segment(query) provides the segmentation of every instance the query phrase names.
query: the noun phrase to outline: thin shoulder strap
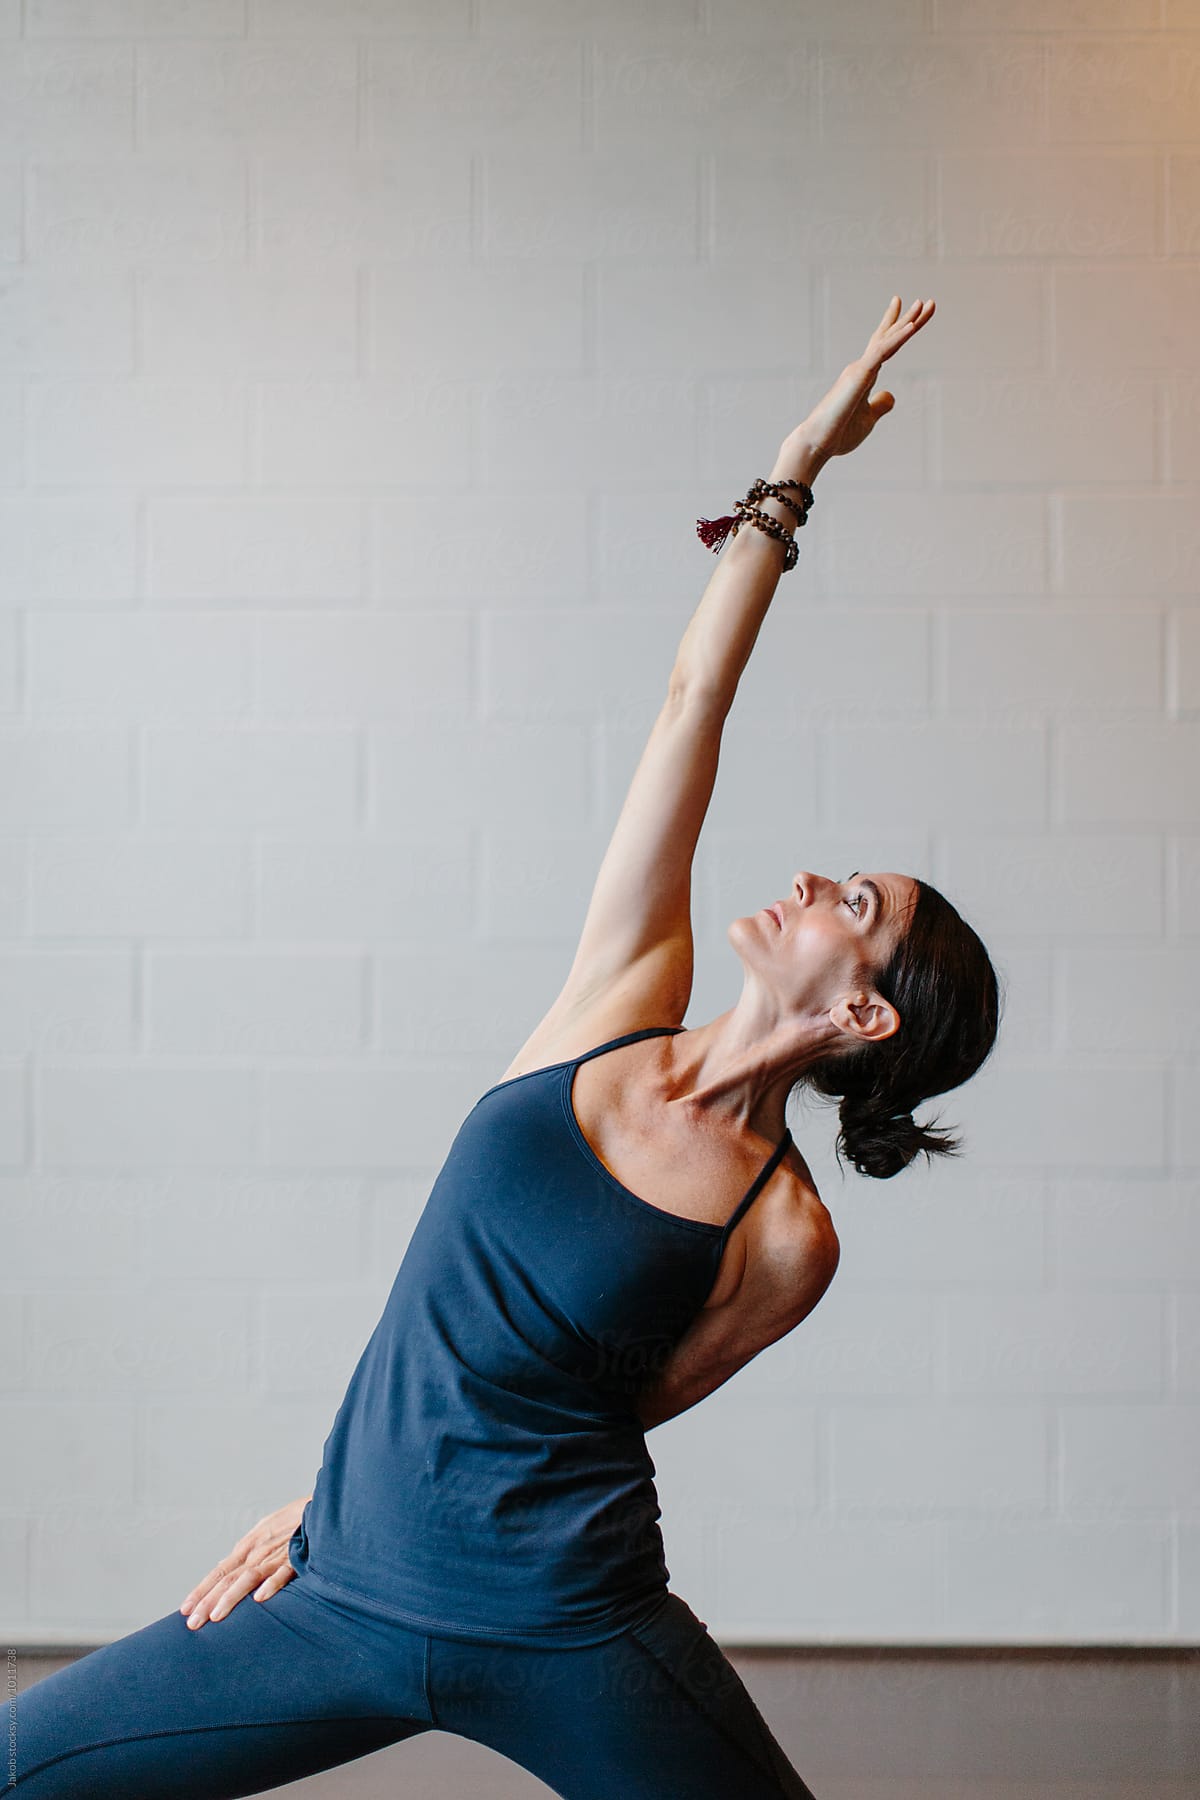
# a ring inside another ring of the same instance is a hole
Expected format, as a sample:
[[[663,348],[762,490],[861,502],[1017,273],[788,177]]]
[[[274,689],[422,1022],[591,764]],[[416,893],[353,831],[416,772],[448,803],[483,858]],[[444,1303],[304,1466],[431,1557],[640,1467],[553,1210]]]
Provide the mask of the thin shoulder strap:
[[[728,1236],[756,1198],[780,1162],[791,1140],[790,1129],[785,1128],[783,1136],[766,1163],[724,1227],[724,1235]]]
[[[680,1032],[685,1028],[681,1027],[658,1027],[644,1028],[615,1038],[585,1053],[573,1061],[581,1063],[616,1047],[655,1035],[674,1034]]]

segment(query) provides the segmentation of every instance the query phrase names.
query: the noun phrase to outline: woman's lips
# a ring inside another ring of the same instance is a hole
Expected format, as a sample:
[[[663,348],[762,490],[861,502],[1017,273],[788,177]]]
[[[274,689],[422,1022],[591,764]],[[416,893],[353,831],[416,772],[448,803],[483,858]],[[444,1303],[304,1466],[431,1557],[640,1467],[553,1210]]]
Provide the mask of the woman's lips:
[[[781,931],[783,927],[782,920],[778,906],[778,902],[772,905],[763,909],[766,912],[772,917]]]

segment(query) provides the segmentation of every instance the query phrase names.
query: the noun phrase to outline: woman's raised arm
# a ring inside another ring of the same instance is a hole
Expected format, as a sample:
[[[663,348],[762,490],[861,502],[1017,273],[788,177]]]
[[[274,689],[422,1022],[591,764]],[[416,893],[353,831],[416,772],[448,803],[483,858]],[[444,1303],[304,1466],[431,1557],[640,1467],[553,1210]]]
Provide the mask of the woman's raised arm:
[[[680,645],[673,680],[690,692],[705,694],[716,708],[727,714],[774,592],[782,562],[777,544],[762,532],[746,526],[730,542]],[[800,479],[811,485],[815,474],[831,457],[846,454],[860,445],[896,402],[889,390],[870,393],[882,363],[896,353],[934,314],[934,301],[918,301],[901,316],[899,297],[893,297],[861,356],[846,366],[832,388],[782,445],[770,480]],[[758,504],[790,527],[796,521],[780,502],[767,495]]]
[[[535,1066],[570,1039],[584,1012],[591,1014],[620,985],[621,1013],[647,1024],[679,1023],[686,1010],[692,985],[691,872],[696,847],[715,784],[723,725],[784,567],[781,545],[769,535],[747,524],[728,543],[681,641],[663,704],[650,733],[598,873],[572,966],[560,996],[510,1066],[510,1073]],[[919,302],[901,317],[899,297],[893,299],[860,358],[848,365],[829,393],[781,446],[769,479],[812,482],[826,461],[858,446],[895,402],[891,393],[870,394],[879,366],[933,315],[933,301]],[[790,530],[796,515],[768,494],[757,503]]]

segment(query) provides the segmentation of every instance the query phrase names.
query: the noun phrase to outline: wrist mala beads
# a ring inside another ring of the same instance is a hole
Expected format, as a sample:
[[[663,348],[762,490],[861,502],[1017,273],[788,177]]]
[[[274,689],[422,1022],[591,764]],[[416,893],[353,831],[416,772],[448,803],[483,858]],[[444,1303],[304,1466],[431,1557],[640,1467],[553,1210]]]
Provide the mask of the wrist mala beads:
[[[805,524],[814,499],[811,488],[800,480],[765,481],[759,477],[751,486],[744,499],[736,503],[733,513],[714,520],[696,519],[697,535],[715,553],[719,552],[728,536],[736,536],[742,524],[747,522],[779,539],[785,546],[783,572],[793,569],[798,561],[798,548],[793,535],[780,521],[752,503],[766,494],[776,498],[796,516],[797,529]],[[784,489],[795,489],[800,495],[799,505]]]

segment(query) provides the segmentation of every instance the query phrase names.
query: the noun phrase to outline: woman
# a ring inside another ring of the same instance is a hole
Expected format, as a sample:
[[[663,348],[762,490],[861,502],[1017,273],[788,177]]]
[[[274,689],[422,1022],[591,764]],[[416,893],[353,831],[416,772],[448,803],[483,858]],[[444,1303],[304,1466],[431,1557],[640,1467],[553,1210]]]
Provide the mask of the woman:
[[[860,1172],[886,1179],[917,1155],[955,1153],[957,1142],[913,1122],[911,1108],[967,1079],[990,1053],[998,1023],[996,978],[981,942],[937,890],[897,872],[834,880],[801,871],[783,899],[728,928],[745,975],[738,1004],[705,1026],[682,1028],[692,981],[690,863],[715,781],[722,725],[823,463],[858,446],[895,401],[871,390],[880,366],[932,317],[934,304],[892,301],[864,351],[781,448],[769,485],[756,484],[690,626],[598,878],[573,966],[552,1008],[460,1127],[333,1425],[313,1495],[264,1518],[172,1613],[34,1685],[15,1707],[16,1785],[27,1799],[252,1795],[434,1727],[490,1744],[571,1800],[813,1800],[705,1626],[668,1587],[646,1430],[696,1403],[811,1312],[831,1280],[840,1254],[832,1220],[784,1123],[795,1085],[841,1098],[841,1141]]]

